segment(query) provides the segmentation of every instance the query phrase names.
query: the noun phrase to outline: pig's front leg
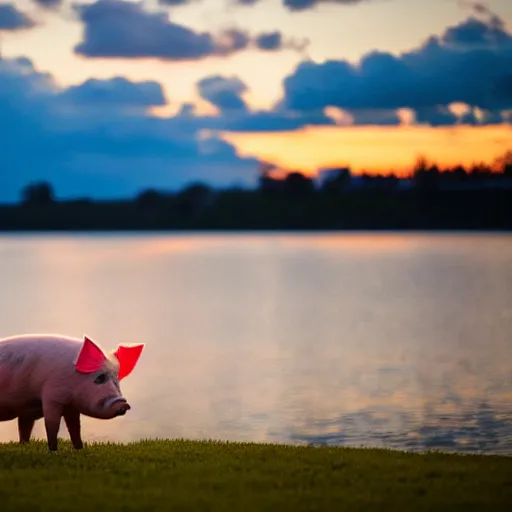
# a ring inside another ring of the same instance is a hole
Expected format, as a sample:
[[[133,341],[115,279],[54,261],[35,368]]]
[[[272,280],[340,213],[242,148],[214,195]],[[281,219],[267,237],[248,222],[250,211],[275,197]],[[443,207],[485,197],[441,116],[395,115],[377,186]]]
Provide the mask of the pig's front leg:
[[[83,444],[81,436],[80,412],[73,408],[69,407],[64,410],[64,420],[69,433],[72,444],[75,449],[83,449]]]
[[[50,451],[56,451],[58,448],[58,435],[63,409],[62,405],[53,399],[46,397],[43,400],[43,406],[44,420],[47,437],[48,447]]]

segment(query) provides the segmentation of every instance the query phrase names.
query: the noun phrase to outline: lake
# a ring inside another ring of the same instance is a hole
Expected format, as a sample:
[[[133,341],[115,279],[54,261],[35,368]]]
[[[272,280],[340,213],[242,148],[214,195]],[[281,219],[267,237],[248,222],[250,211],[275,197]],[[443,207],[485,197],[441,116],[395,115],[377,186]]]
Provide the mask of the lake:
[[[394,233],[152,234],[32,234],[0,236],[0,337],[29,332],[55,332],[75,336],[87,334],[109,349],[121,342],[144,342],[147,346],[136,369],[121,385],[133,408],[126,416],[108,421],[83,418],[83,437],[89,441],[125,441],[160,437],[384,447],[411,450],[431,449],[512,454],[512,236],[503,234],[398,234]],[[0,422],[0,441],[17,440],[16,422]],[[42,420],[36,425],[35,436],[45,438]],[[61,436],[68,437],[62,422]]]

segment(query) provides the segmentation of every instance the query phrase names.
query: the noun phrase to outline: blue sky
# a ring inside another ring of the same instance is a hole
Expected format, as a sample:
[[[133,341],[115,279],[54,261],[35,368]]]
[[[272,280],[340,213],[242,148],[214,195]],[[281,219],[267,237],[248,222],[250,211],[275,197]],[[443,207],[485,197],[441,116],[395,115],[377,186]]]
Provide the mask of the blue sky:
[[[450,0],[153,0],[139,1],[108,0],[73,2],[54,0],[0,0],[0,114],[6,127],[0,164],[0,201],[18,200],[20,188],[30,180],[51,179],[58,195],[108,197],[133,194],[146,187],[174,188],[198,179],[219,186],[256,184],[258,161],[280,136],[300,133],[302,140],[316,141],[323,130],[335,130],[341,147],[353,140],[355,129],[372,128],[373,139],[358,154],[371,153],[375,140],[390,127],[399,128],[413,111],[414,125],[429,126],[431,135],[420,138],[436,148],[449,143],[444,134],[472,129],[480,135],[482,158],[505,147],[509,133],[512,105],[512,1],[490,0],[482,4]],[[288,137],[278,158],[294,154],[293,138]],[[330,154],[324,139],[320,146],[310,147],[309,155]],[[342,157],[333,155],[333,165]],[[466,135],[459,137],[463,148]],[[272,140],[268,135],[280,131]]]

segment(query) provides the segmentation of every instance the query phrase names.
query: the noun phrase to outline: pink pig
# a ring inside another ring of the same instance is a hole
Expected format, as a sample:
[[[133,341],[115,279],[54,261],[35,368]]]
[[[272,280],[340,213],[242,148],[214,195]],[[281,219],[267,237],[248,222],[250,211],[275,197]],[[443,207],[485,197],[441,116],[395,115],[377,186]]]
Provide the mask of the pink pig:
[[[86,335],[83,340],[57,335],[23,335],[0,339],[0,421],[9,421],[17,418],[20,444],[29,442],[36,419],[44,418],[49,451],[57,451],[60,422],[63,417],[75,450],[83,448],[80,425],[80,414],[100,419],[109,419],[125,414],[131,407],[121,394],[119,381],[131,373],[140,357],[144,344],[120,345],[114,352],[106,353]]]

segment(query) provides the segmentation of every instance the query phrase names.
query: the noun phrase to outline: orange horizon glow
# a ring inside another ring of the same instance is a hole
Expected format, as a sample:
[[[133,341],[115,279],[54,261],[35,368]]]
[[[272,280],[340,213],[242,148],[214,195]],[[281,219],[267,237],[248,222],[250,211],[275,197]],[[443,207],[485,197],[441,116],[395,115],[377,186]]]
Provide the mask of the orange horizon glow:
[[[505,124],[482,126],[455,125],[448,127],[433,127],[422,125],[376,126],[309,127],[292,132],[272,132],[244,133],[222,132],[222,138],[234,145],[241,157],[254,157],[271,163],[284,170],[297,170],[309,176],[316,176],[321,168],[350,167],[354,174],[395,174],[400,177],[409,176],[412,168],[419,157],[424,157],[430,162],[435,163],[444,168],[458,165],[491,164],[508,150],[512,150],[512,126]]]

